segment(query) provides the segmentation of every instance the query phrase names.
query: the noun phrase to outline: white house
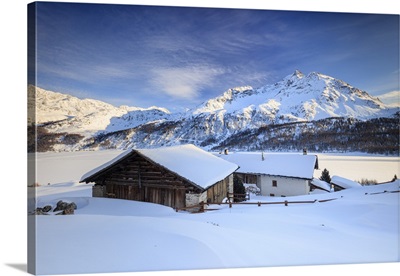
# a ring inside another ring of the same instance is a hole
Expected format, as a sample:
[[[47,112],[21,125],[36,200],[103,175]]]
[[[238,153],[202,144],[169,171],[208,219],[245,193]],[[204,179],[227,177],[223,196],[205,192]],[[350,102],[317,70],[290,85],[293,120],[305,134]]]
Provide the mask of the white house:
[[[317,155],[282,153],[230,153],[218,155],[225,160],[237,164],[240,168],[234,173],[242,179],[244,183],[254,183],[259,187],[263,196],[289,196],[304,195],[310,193],[310,183],[313,178],[314,170],[318,168],[318,160]]]

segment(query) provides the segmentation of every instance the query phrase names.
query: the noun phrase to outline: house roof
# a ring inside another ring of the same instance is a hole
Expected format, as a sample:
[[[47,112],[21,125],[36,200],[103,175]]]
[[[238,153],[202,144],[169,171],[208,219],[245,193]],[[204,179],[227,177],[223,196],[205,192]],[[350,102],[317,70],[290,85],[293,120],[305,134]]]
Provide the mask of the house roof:
[[[240,167],[236,172],[243,173],[280,176],[307,179],[313,179],[314,169],[318,167],[316,155],[309,155],[285,153],[256,153],[238,152],[236,153],[222,154],[218,155],[223,159],[236,164]],[[262,155],[264,156],[264,160],[262,160]]]
[[[314,178],[313,178],[311,182],[313,185],[319,188],[328,192],[330,192],[331,188],[330,189],[330,184],[324,181]]]
[[[86,173],[81,177],[80,182],[86,182],[88,178],[90,178],[103,171],[111,167],[116,163],[119,162],[127,156],[131,154],[132,152],[132,150],[126,150],[111,160],[91,170]]]
[[[361,187],[361,184],[359,183],[346,178],[338,176],[332,176],[331,181],[332,184],[339,186],[345,189],[352,188],[356,188]]]
[[[135,149],[127,150],[110,161],[90,171],[81,177],[81,182],[85,182],[85,180],[109,168],[119,162],[130,154],[136,152],[144,157],[184,178],[201,188],[205,189],[224,179],[238,169],[237,165],[228,161],[226,161],[191,144],[175,146],[151,149]]]

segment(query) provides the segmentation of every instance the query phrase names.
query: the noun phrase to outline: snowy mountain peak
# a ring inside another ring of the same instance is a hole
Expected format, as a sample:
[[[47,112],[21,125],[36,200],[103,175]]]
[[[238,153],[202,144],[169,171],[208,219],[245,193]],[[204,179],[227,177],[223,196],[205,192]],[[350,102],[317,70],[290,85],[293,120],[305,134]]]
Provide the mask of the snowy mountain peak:
[[[228,104],[241,98],[243,98],[251,95],[254,91],[253,87],[249,86],[243,86],[241,87],[237,87],[229,89],[222,94],[222,95],[215,98],[209,100],[199,106],[194,110],[190,111],[193,115],[197,115],[202,113],[206,113],[215,112],[224,109]]]
[[[238,87],[230,89],[226,92],[225,92],[223,96],[227,101],[231,101],[248,96],[255,92],[254,91],[253,87],[249,86],[241,86],[243,87]]]
[[[286,86],[290,86],[295,82],[304,77],[304,75],[301,71],[297,70],[295,70],[293,74],[286,76],[282,81],[275,84],[276,85],[282,83],[282,82],[285,83]]]
[[[304,77],[304,75],[301,71],[296,69],[294,73],[293,72],[293,76],[298,76],[296,77],[300,78]]]
[[[329,78],[333,79],[333,78],[326,75],[322,74],[318,72],[310,72],[307,76],[308,79],[314,79]]]
[[[289,79],[293,80],[302,79],[305,75],[299,70],[295,70],[293,74],[291,75],[289,75],[283,79]]]
[[[273,85],[268,85],[255,89],[249,86],[230,89],[218,97],[208,100],[192,112],[193,115],[208,113],[223,113],[226,118],[231,118],[236,117],[236,120],[243,121],[244,117],[252,126],[259,126],[266,123],[278,123],[298,121],[307,121],[321,119],[331,117],[353,117],[363,119],[375,117],[384,117],[391,116],[393,110],[384,105],[379,99],[371,97],[368,93],[356,88],[341,80],[316,72],[312,72],[305,76],[301,71],[297,70],[292,74],[287,76]]]
[[[164,120],[171,117],[170,111],[164,108],[153,106],[148,108],[134,107],[123,105],[119,107],[97,100],[89,99],[82,99],[66,94],[50,91],[31,85],[28,86],[28,104],[35,105],[36,118],[29,118],[27,122],[35,122],[38,124],[48,124],[49,131],[58,132],[69,132],[90,135],[94,132],[101,131],[115,131],[129,128],[152,121]]]

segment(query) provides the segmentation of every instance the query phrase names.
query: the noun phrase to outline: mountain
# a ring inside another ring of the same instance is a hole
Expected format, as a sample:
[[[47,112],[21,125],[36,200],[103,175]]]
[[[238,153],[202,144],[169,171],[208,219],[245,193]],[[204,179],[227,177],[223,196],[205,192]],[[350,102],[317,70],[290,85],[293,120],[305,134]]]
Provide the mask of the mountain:
[[[50,91],[29,85],[28,88],[28,103],[35,102],[36,118],[37,124],[45,124],[50,132],[58,132],[77,133],[89,137],[100,131],[110,132],[133,127],[145,123],[152,121],[162,121],[170,118],[171,114],[167,109],[158,107],[145,108],[124,106],[116,107],[110,104],[101,101],[90,99],[81,99],[65,94]],[[28,118],[28,122],[34,121],[34,118]]]
[[[368,130],[365,134],[370,139],[385,145],[375,149],[387,152],[398,151],[398,125],[399,112],[397,108],[389,107],[366,92],[356,88],[343,81],[315,72],[305,75],[298,70],[276,83],[256,88],[248,86],[233,88],[182,114],[171,114],[168,110],[159,107],[143,108],[122,106],[118,108],[95,100],[80,100],[73,97],[36,88],[38,121],[45,135],[44,146],[50,141],[55,145],[51,147],[45,146],[45,150],[71,150],[117,148],[143,148],[192,143],[207,149],[219,150],[224,147],[228,147],[240,150],[295,150],[306,146],[315,150],[339,150],[344,151],[353,150],[368,151],[373,147],[370,142],[357,143],[362,138],[358,135],[368,126]],[[335,139],[326,139],[327,133],[344,143],[348,143],[349,147],[338,145],[332,148],[329,144],[336,144]],[[375,132],[382,136],[370,137]],[[29,87],[28,91],[35,91],[35,87]],[[353,135],[359,137],[354,140]],[[314,137],[309,133],[315,133]]]
[[[368,93],[352,86],[340,80],[318,73],[313,72],[306,76],[297,70],[293,74],[286,77],[281,81],[271,85],[268,85],[255,89],[249,86],[230,89],[217,98],[211,99],[201,105],[193,111],[193,115],[204,113],[214,113],[229,114],[246,119],[254,123],[254,118],[256,122],[280,123],[317,120],[332,117],[353,117],[361,119],[365,119],[386,116],[390,116],[394,111],[383,104],[379,99],[371,97]]]

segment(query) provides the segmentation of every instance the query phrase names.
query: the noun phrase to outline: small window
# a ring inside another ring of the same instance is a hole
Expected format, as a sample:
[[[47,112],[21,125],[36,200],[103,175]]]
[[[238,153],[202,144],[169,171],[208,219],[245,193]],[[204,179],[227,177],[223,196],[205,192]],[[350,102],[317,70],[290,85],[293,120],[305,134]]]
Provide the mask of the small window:
[[[276,195],[271,193],[270,192],[270,196],[273,197]]]
[[[277,187],[277,181],[276,180],[272,180],[272,185],[273,187]]]

